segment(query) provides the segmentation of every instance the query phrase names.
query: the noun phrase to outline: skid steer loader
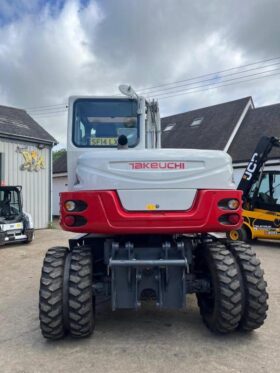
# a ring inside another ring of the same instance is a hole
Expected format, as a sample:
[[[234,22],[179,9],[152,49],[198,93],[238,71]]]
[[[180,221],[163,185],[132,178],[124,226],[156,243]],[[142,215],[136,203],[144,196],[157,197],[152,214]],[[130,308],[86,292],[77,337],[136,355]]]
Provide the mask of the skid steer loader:
[[[21,194],[22,186],[0,186],[0,246],[11,243],[15,243],[19,242],[28,243],[32,242],[34,236],[34,232],[33,223],[31,215],[23,211],[22,206],[22,201]]]
[[[47,251],[42,268],[39,299],[39,313],[41,332],[46,339],[59,339],[68,333],[74,337],[87,337],[92,333],[95,325],[95,302],[105,296],[110,297],[112,309],[138,309],[147,298],[159,308],[186,308],[186,294],[196,293],[202,320],[210,330],[217,333],[228,333],[237,330],[251,331],[261,326],[266,318],[267,300],[266,284],[258,259],[248,244],[218,239],[207,232],[226,232],[240,227],[242,223],[241,191],[236,190],[232,180],[232,169],[231,158],[223,151],[175,149],[162,149],[160,119],[157,103],[138,96],[130,86],[119,86],[125,97],[70,97],[68,121],[68,153],[69,191],[60,194],[61,224],[63,230],[80,233],[77,237],[69,240],[69,247],[53,247]]]

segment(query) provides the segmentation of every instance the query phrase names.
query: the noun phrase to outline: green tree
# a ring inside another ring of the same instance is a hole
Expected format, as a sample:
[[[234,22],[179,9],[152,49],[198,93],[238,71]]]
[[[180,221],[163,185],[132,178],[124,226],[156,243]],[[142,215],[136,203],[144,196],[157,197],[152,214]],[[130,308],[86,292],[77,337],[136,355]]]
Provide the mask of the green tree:
[[[66,149],[59,149],[61,150],[53,151],[53,162],[57,160],[59,158],[65,153],[66,153]]]

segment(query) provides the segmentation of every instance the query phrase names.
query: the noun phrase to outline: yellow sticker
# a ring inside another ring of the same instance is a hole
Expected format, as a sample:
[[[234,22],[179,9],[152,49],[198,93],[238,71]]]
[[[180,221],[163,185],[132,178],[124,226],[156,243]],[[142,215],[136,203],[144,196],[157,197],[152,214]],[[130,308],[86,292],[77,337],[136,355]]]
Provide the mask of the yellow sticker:
[[[98,138],[94,137],[92,137],[90,143],[95,146],[116,146],[117,144],[117,136],[116,138],[102,137]]]
[[[148,204],[147,206],[146,204],[146,209],[149,210],[156,210],[157,208],[158,207],[154,204]]]

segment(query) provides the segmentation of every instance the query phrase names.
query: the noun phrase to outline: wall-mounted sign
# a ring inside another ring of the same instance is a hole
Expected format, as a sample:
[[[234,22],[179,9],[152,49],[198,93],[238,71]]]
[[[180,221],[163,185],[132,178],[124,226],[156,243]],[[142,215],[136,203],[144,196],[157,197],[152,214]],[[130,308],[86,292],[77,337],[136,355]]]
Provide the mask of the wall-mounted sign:
[[[20,166],[20,169],[23,170],[34,171],[38,172],[40,169],[44,169],[45,168],[45,164],[43,156],[39,154],[37,150],[28,150],[28,148],[23,148],[17,147],[17,151],[22,154],[24,163]]]

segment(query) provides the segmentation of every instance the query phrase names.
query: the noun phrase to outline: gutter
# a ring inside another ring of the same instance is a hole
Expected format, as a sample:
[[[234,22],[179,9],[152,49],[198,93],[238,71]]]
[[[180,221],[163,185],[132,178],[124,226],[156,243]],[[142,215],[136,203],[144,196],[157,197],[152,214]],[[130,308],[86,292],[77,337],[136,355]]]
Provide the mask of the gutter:
[[[33,137],[27,136],[18,135],[6,133],[0,133],[0,138],[5,138],[18,140],[22,140],[28,142],[33,142],[31,143],[37,142],[35,143],[40,143],[48,145],[52,147],[58,144],[58,143],[54,138],[54,141],[41,139]]]
[[[223,150],[226,152],[228,152],[229,148],[233,141],[235,136],[241,125],[245,116],[250,108],[253,109],[254,107],[253,103],[252,98],[250,98],[241,115],[236,125],[231,134],[229,139]]]

